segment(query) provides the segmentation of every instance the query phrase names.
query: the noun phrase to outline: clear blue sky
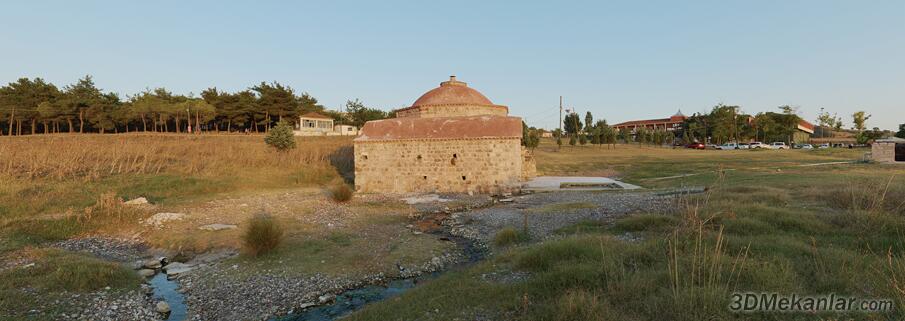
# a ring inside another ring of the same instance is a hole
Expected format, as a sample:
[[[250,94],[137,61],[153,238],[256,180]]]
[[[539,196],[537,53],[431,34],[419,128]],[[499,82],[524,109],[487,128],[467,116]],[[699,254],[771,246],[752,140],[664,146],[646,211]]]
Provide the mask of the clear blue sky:
[[[101,88],[127,95],[159,85],[180,93],[198,92],[212,85],[225,90],[240,90],[261,81],[277,81],[313,95],[329,108],[338,109],[347,99],[360,98],[369,106],[388,109],[410,105],[419,95],[454,74],[498,103],[508,105],[512,115],[525,117],[531,126],[556,127],[558,96],[565,96],[566,105],[607,119],[611,123],[632,119],[667,117],[680,108],[687,114],[707,110],[718,102],[741,105],[744,112],[775,111],[779,104],[797,105],[805,118],[812,121],[821,107],[840,114],[850,127],[852,111],[864,109],[873,115],[867,126],[892,129],[905,122],[905,1],[627,1],[618,3],[576,2],[411,1],[305,1],[298,3],[275,1],[178,1],[11,1],[0,4],[0,82],[10,82],[19,77],[42,77],[62,86],[90,73]]]

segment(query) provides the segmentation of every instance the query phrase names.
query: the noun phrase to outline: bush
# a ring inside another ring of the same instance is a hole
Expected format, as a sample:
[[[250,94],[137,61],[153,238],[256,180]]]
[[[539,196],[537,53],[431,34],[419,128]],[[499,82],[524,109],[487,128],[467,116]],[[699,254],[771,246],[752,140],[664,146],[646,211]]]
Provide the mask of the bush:
[[[330,189],[330,195],[332,199],[336,202],[340,202],[340,203],[349,201],[352,197],[354,192],[352,188],[349,185],[342,183],[336,185]]]
[[[265,138],[265,143],[275,148],[279,151],[286,151],[296,148],[296,143],[293,131],[293,126],[288,121],[280,121],[277,125],[270,130]]]
[[[248,225],[243,238],[246,251],[253,256],[260,256],[276,248],[282,242],[283,232],[276,219],[266,214],[259,214],[249,220]]]
[[[517,243],[523,242],[527,240],[528,236],[523,232],[510,227],[506,227],[499,231],[494,237],[493,241],[495,245],[500,247],[507,246]]]

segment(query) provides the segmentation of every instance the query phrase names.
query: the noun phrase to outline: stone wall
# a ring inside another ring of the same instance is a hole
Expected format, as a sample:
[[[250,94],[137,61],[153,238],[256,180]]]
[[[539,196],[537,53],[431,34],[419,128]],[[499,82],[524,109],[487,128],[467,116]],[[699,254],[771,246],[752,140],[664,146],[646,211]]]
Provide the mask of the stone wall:
[[[508,108],[500,105],[483,106],[460,104],[452,104],[450,105],[436,105],[412,107],[396,111],[396,117],[419,117],[423,118],[432,117],[445,117],[468,116],[487,115],[508,116]]]
[[[522,146],[522,175],[521,180],[527,180],[536,177],[537,173],[535,160],[533,156],[533,153],[526,148]]]
[[[895,151],[896,143],[890,142],[874,142],[872,146],[871,156],[874,161],[882,163],[895,163]]]
[[[361,192],[368,193],[451,192],[497,193],[518,189],[523,175],[522,160],[523,154],[519,138],[488,138],[486,139],[452,139],[373,141],[355,142],[354,150],[355,164],[355,189]]]

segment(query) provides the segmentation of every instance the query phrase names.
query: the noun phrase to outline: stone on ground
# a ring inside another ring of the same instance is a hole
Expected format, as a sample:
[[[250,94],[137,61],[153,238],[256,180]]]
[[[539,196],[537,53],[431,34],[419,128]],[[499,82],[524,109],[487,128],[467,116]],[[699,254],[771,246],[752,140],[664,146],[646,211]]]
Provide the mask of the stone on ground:
[[[160,313],[164,313],[165,314],[170,312],[170,308],[166,301],[158,301],[156,305],[156,311]]]
[[[125,205],[144,205],[149,204],[149,201],[144,197],[140,197],[124,202]]]
[[[210,224],[199,227],[199,229],[209,231],[217,231],[229,229],[236,229],[237,227],[236,225],[228,224],[223,224],[218,223],[214,224]]]

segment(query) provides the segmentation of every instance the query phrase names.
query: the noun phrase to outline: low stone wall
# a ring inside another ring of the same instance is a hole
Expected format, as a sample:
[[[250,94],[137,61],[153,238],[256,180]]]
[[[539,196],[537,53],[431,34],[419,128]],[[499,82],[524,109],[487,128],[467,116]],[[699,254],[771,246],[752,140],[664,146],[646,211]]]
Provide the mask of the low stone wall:
[[[354,146],[355,168],[355,190],[366,193],[400,193],[419,192],[494,193],[511,191],[519,188],[523,175],[523,151],[518,138],[483,138],[479,139],[439,139],[376,141],[356,141]]]

